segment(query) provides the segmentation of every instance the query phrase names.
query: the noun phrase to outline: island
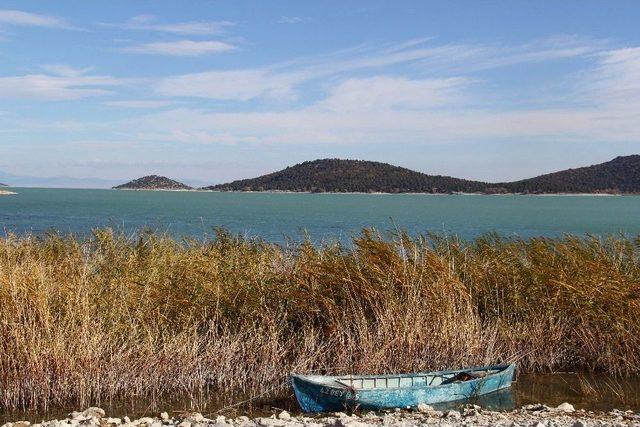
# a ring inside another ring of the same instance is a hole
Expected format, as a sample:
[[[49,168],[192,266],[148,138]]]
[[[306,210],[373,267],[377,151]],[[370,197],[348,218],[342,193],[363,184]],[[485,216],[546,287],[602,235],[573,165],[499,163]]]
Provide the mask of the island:
[[[439,175],[431,175],[381,162],[338,159],[322,159],[304,162],[267,175],[204,187],[203,190],[222,191],[251,191],[361,193],[419,193],[442,194],[470,193],[481,194],[640,194],[640,155],[631,155],[618,157],[608,162],[590,166],[556,172],[528,179],[511,182],[490,183]]]
[[[618,156],[609,162],[551,173],[528,179],[507,183],[495,184],[496,187],[504,187],[509,193],[532,194],[553,194],[557,193],[578,194],[640,194],[640,155]]]
[[[122,190],[159,190],[182,191],[191,190],[194,188],[175,180],[163,176],[155,175],[149,175],[133,180],[121,185],[113,187],[113,189]]]
[[[207,190],[230,191],[265,191],[367,193],[379,192],[388,193],[440,193],[463,192],[482,192],[486,187],[486,183],[438,175],[429,175],[401,167],[379,162],[358,160],[330,159],[320,159],[295,165],[280,171],[259,177],[206,187]]]

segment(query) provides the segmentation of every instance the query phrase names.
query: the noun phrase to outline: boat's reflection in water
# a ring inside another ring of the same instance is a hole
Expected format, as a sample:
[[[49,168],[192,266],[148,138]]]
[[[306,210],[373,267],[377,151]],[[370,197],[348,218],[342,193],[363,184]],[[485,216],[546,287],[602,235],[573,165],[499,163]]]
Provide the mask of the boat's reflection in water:
[[[435,409],[442,411],[452,409],[459,409],[465,405],[477,405],[485,409],[500,411],[506,411],[514,409],[516,406],[516,401],[512,389],[504,389],[484,395],[473,397],[468,399],[430,405]]]

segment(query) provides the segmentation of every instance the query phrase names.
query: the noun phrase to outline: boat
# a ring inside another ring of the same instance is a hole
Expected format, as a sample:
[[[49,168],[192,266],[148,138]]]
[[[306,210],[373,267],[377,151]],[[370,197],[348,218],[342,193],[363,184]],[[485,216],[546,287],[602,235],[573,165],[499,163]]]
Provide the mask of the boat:
[[[414,408],[421,404],[435,404],[469,399],[510,387],[512,382],[515,370],[515,364],[496,365],[455,370],[422,373],[387,375],[343,376],[328,376],[291,374],[291,381],[297,400],[303,411],[312,413],[360,409],[365,410],[375,410],[397,408]]]

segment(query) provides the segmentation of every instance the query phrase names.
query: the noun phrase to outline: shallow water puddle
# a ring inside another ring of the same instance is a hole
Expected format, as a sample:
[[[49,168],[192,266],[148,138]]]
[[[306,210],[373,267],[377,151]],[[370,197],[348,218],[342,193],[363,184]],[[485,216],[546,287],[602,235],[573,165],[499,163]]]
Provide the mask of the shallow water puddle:
[[[507,411],[532,403],[543,403],[553,407],[565,402],[573,404],[576,408],[597,411],[609,411],[613,409],[640,411],[640,377],[614,377],[606,375],[562,373],[564,374],[530,374],[518,376],[511,389],[479,397],[471,401],[449,403],[435,406],[439,409],[455,408],[466,403],[474,403],[489,409]],[[275,399],[258,399],[246,402],[247,396],[232,397],[228,393],[209,393],[197,398],[160,399],[154,402],[143,399],[94,403],[104,409],[111,416],[136,418],[156,414],[162,411],[173,412],[196,411],[211,417],[218,413],[229,415],[247,414],[257,416],[270,414],[277,409],[285,409],[293,413],[300,412],[292,392]],[[72,405],[65,407],[52,408],[47,411],[5,411],[0,413],[0,424],[6,421],[27,420],[38,423],[43,420],[64,418],[71,411],[85,409]]]

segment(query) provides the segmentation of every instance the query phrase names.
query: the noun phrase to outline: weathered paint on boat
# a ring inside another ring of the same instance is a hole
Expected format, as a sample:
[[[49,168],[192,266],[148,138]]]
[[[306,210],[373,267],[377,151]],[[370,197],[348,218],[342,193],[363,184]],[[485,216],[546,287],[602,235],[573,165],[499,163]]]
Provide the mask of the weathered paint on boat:
[[[397,408],[416,407],[419,403],[432,404],[468,399],[510,387],[515,369],[515,365],[495,365],[491,366],[457,370],[412,374],[369,376],[343,376],[291,375],[292,385],[297,399],[304,412],[315,412],[338,411],[346,409],[364,409],[375,410],[387,408]],[[480,374],[485,373],[484,377],[441,384],[463,373]]]

